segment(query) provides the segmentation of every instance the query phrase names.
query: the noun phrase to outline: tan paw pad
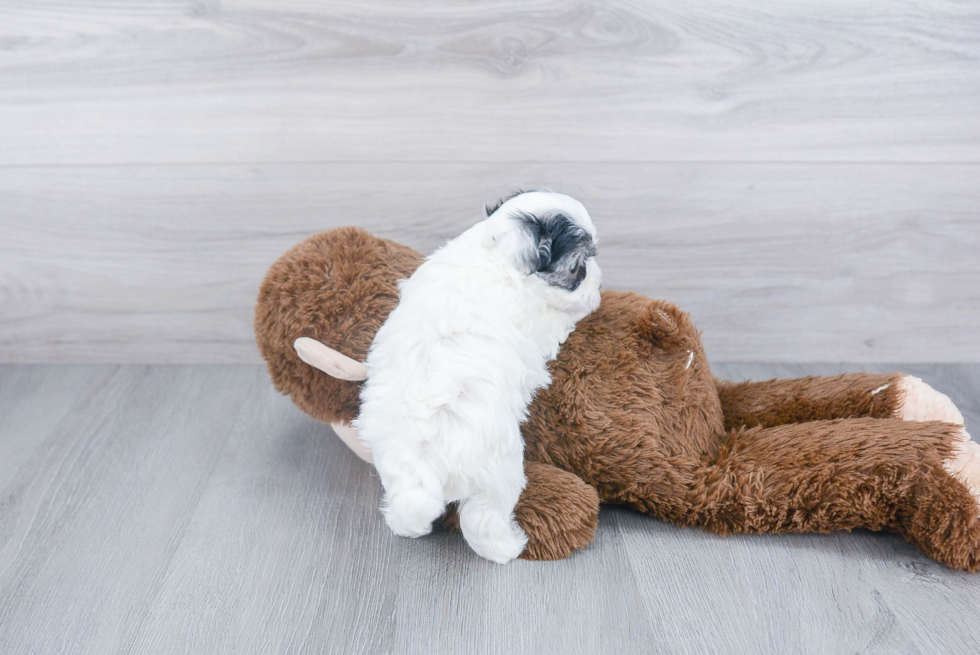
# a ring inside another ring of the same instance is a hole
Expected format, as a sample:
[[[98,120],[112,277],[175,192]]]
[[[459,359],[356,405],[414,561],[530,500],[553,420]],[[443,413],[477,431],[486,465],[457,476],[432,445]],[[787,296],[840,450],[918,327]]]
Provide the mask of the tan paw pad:
[[[920,379],[912,376],[904,376],[898,383],[904,398],[903,404],[896,412],[896,417],[909,421],[941,421],[960,425],[964,424],[963,415],[949,397],[937,391]]]

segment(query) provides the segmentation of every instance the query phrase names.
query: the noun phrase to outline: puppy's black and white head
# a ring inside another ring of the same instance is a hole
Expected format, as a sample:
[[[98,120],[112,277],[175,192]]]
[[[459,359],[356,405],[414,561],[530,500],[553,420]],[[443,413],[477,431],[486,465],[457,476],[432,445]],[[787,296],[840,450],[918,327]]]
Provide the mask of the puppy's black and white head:
[[[517,269],[530,276],[536,276],[555,289],[571,295],[577,301],[598,305],[598,291],[601,281],[601,273],[594,259],[597,251],[596,230],[586,209],[580,202],[566,195],[550,192],[532,191],[518,193],[492,209],[488,207],[489,221],[493,221],[496,247]]]

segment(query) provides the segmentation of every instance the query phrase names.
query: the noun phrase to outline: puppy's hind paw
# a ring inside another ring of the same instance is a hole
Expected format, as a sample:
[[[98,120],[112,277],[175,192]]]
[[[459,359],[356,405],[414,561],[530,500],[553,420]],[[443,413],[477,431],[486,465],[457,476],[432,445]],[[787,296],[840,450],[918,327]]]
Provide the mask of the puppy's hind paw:
[[[500,564],[505,564],[519,557],[527,545],[527,537],[519,527],[513,524],[512,529],[504,530],[491,535],[467,536],[464,529],[464,536],[472,549],[479,555],[484,558]]]
[[[419,537],[430,533],[435,520],[441,516],[445,509],[445,504],[442,499],[431,494],[422,488],[402,491],[389,495],[386,499],[386,503],[382,510],[387,524],[395,535],[407,537]]]

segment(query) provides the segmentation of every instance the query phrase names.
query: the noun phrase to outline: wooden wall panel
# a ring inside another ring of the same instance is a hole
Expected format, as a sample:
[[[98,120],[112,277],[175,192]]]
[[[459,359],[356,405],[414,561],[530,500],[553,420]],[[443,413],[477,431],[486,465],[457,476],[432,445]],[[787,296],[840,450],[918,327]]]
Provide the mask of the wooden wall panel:
[[[597,215],[608,284],[672,299],[695,314],[715,359],[969,361],[980,359],[977,247],[980,229],[980,6],[951,0],[886,5],[868,0],[793,0],[761,6],[747,0],[564,2],[545,0],[462,3],[296,0],[92,0],[87,2],[0,0],[0,361],[254,362],[250,304],[264,269],[288,246],[316,230],[353,222],[427,251],[476,220],[480,204],[518,187],[548,186],[580,196]]]
[[[0,5],[0,164],[292,161],[701,161],[978,161],[980,139],[980,6],[972,2],[883,3],[870,0],[795,0],[762,4],[749,0],[567,2],[548,0],[461,3],[293,0],[44,2],[5,0]]]
[[[481,205],[520,185],[560,189],[584,200],[597,223],[605,286],[669,299],[690,312],[703,330],[710,358],[719,361],[980,361],[980,256],[980,165],[879,164],[583,163],[571,164],[323,163],[311,164],[37,167],[0,169],[3,241],[0,262],[0,361],[257,362],[251,327],[253,301],[265,270],[286,249],[315,231],[353,224],[427,252],[481,218]]]

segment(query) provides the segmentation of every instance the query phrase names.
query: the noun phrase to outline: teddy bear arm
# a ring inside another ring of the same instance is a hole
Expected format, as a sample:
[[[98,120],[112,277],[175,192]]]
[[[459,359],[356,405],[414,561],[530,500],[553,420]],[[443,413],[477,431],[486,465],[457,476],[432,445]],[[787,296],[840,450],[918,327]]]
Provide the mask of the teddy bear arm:
[[[576,550],[591,544],[598,523],[599,499],[596,490],[576,475],[548,464],[525,460],[526,485],[515,509],[516,520],[528,537],[528,543],[520,558],[531,560],[556,560],[568,557]],[[444,528],[452,532],[459,532],[459,525],[456,504],[452,503],[440,521]]]
[[[733,382],[716,379],[715,384],[721,402],[726,431],[741,427],[768,427],[809,421],[867,417],[878,418],[895,418],[903,397],[903,382],[906,378],[899,373],[881,374],[857,373],[834,376],[762,381]]]

